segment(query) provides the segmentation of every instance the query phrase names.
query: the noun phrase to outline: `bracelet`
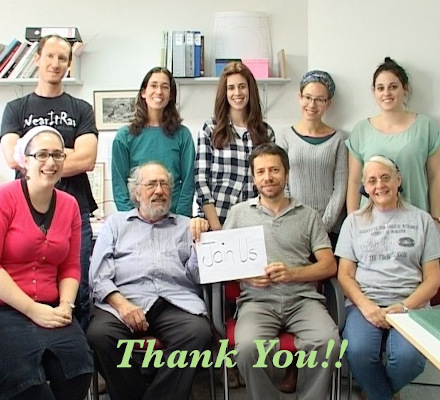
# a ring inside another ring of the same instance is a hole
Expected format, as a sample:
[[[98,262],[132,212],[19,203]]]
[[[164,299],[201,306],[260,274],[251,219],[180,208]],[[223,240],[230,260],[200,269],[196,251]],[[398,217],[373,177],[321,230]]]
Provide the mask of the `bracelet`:
[[[60,300],[59,304],[60,302],[60,304],[63,303],[67,303],[72,310],[75,308],[75,304],[67,300]]]
[[[435,222],[436,222],[440,223],[440,217],[436,217],[432,215],[431,216]]]
[[[403,313],[407,313],[409,312],[409,308],[403,303],[399,303],[402,305],[403,309]]]

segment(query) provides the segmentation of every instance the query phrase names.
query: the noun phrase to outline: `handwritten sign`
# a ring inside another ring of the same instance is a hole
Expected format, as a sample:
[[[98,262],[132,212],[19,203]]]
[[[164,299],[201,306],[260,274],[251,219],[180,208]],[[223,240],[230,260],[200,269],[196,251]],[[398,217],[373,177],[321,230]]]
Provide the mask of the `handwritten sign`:
[[[263,226],[255,226],[253,227],[243,228],[209,232],[203,233],[197,248],[198,264],[201,284],[233,280],[264,275],[264,269],[267,263]]]

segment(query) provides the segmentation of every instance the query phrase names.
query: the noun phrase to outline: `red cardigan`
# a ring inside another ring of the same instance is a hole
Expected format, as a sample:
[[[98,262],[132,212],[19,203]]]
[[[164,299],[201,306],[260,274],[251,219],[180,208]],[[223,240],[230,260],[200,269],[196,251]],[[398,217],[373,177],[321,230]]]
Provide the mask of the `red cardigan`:
[[[58,282],[63,279],[69,277],[80,281],[80,251],[81,221],[77,201],[70,195],[56,189],[56,203],[52,222],[46,236],[42,232],[34,221],[19,180],[11,182],[0,186],[0,267],[6,270],[12,278],[23,291],[36,301],[41,302],[55,302],[59,299]],[[5,303],[0,301],[0,305]]]

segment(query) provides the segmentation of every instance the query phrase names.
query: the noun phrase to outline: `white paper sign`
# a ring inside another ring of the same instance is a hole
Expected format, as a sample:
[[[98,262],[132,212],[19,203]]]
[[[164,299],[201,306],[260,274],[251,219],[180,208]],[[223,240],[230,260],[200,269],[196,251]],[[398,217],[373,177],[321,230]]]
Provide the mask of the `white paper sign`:
[[[197,252],[200,277],[201,284],[240,279],[264,275],[264,269],[267,264],[267,260],[264,236],[264,231],[262,226],[253,226],[255,227],[242,228],[209,232],[203,233],[197,247]]]

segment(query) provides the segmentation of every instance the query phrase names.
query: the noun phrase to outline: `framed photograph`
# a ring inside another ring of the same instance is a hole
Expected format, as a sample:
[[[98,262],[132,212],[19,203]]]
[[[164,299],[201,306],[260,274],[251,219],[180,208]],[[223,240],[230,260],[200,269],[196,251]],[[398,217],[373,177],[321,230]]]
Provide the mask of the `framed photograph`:
[[[92,193],[95,200],[99,209],[93,213],[97,216],[101,217],[105,215],[104,211],[105,195],[104,196],[105,190],[105,179],[104,181],[105,173],[105,162],[96,162],[95,166],[93,171],[88,171],[87,173],[91,188]]]
[[[134,105],[136,96],[138,92],[137,90],[120,90],[116,91],[94,91],[94,108],[96,123],[98,130],[117,130],[122,126],[128,124],[132,119],[134,115]]]

